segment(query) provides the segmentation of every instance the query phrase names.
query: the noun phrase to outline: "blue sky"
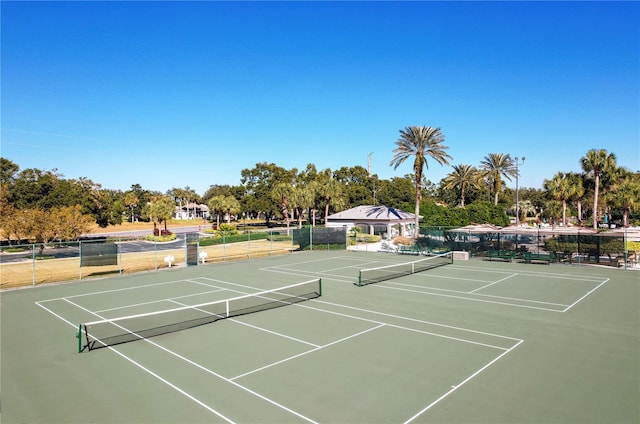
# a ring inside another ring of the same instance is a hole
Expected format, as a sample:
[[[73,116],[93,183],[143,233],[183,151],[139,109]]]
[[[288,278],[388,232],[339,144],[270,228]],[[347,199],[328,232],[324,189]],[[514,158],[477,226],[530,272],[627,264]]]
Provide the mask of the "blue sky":
[[[592,147],[615,152],[619,165],[640,171],[640,2],[82,2],[1,2],[1,116],[2,156],[24,168],[56,169],[67,178],[86,177],[106,188],[126,191],[132,184],[159,191],[188,186],[202,195],[211,184],[240,184],[241,171],[263,161],[301,170],[313,162],[318,169],[365,166],[371,153],[371,171],[384,179],[411,173],[411,162],[395,170],[389,166],[399,129],[413,125],[428,125],[442,128],[453,164],[477,165],[491,152],[527,158],[521,170],[520,187],[538,187],[558,171],[580,171],[579,159]],[[452,169],[430,161],[426,176],[436,184]]]

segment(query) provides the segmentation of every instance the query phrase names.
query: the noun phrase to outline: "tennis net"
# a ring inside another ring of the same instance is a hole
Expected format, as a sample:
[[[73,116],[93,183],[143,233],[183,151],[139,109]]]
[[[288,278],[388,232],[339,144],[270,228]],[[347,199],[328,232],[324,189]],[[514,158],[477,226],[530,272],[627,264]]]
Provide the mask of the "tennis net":
[[[91,350],[156,336],[215,322],[219,320],[289,305],[316,298],[322,296],[322,283],[320,278],[279,288],[241,296],[219,301],[175,308],[167,310],[102,320],[80,324],[78,328],[78,351]]]
[[[359,271],[358,281],[357,285],[362,286],[387,280],[424,271],[441,266],[453,263],[453,252],[447,252],[414,261],[371,268],[363,269]]]

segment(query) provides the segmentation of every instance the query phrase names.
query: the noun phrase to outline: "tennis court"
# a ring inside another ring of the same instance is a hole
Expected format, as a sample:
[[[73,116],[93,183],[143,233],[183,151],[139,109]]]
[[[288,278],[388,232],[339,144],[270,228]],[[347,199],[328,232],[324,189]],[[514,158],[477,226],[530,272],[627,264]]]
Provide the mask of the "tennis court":
[[[439,266],[410,265],[423,272],[405,272],[415,257],[371,252],[303,252],[243,262],[170,269],[166,271],[2,292],[1,299],[2,423],[61,423],[223,423],[387,423],[458,422],[473,423],[576,422],[629,423],[640,421],[640,281],[636,272],[605,268],[472,261],[444,261]],[[359,284],[368,275],[381,275],[380,267],[400,270],[371,284]],[[103,325],[127,335],[124,339],[94,334]]]

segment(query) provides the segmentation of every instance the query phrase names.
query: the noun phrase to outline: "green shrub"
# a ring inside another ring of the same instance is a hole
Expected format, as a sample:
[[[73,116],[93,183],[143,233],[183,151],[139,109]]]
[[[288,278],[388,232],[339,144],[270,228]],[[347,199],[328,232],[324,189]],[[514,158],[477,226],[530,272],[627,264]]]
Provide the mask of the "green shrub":
[[[171,235],[156,236],[152,235],[148,235],[143,238],[147,241],[158,242],[167,242],[176,240],[177,236],[176,234],[169,234]]]

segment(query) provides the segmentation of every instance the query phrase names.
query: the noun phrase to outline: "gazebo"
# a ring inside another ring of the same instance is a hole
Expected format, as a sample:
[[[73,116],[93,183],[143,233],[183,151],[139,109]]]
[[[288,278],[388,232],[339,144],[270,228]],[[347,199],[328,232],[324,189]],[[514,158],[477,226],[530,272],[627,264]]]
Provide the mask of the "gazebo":
[[[327,216],[325,222],[325,227],[346,227],[347,233],[352,227],[366,228],[369,234],[379,234],[385,236],[389,240],[398,235],[409,237],[413,235],[415,223],[415,215],[401,210],[386,206],[363,205]]]

